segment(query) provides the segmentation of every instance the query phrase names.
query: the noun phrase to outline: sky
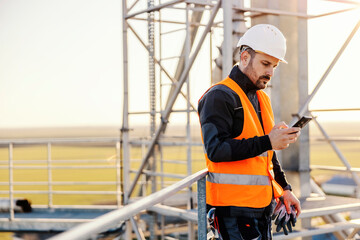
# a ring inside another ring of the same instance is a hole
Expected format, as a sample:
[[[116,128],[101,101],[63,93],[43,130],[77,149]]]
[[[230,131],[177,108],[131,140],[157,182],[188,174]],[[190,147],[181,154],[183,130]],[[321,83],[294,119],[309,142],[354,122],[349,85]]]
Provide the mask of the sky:
[[[69,126],[122,126],[122,77],[122,58],[121,1],[117,0],[0,0],[0,128],[64,127]],[[340,14],[309,20],[308,24],[309,36],[309,90],[310,93],[359,19],[360,12],[358,10]],[[360,96],[358,92],[359,77],[357,56],[360,52],[360,33],[357,32],[347,49],[310,105],[311,109],[336,108],[360,108]],[[129,34],[129,71],[130,89],[136,89],[137,93],[130,96],[130,107],[132,111],[145,111],[148,105],[147,74],[147,55],[133,35]],[[209,38],[206,38],[204,48],[200,53],[194,67],[195,71],[191,72],[190,79],[197,79],[191,83],[191,96],[193,104],[210,85],[210,74],[208,70],[198,71],[206,65],[209,68]],[[335,3],[314,0],[309,2],[309,14],[316,14],[349,6]],[[163,57],[175,56],[181,49],[182,45],[175,47],[172,39],[182,39],[181,31],[165,37],[162,41],[172,43],[162,50]],[[360,121],[360,113],[348,113],[322,114],[324,120],[345,120]],[[163,63],[169,69],[176,67],[176,58]],[[136,29],[146,29],[146,23],[134,23]],[[147,38],[147,31],[141,30],[140,34],[143,39]],[[222,36],[214,36],[214,41],[220,41]],[[218,53],[214,49],[213,58]]]

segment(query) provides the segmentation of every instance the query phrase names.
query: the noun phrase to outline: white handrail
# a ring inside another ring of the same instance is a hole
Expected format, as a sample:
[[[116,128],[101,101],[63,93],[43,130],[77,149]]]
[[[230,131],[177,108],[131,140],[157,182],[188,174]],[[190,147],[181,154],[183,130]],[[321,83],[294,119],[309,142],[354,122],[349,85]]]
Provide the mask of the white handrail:
[[[192,175],[187,177],[180,181],[170,186],[141,199],[122,208],[113,211],[103,215],[90,222],[79,225],[67,231],[57,235],[48,240],[76,240],[87,239],[93,235],[105,231],[118,225],[120,221],[126,220],[135,215],[141,211],[161,202],[175,193],[199,180],[203,178],[207,175],[208,171],[207,169],[204,169]]]

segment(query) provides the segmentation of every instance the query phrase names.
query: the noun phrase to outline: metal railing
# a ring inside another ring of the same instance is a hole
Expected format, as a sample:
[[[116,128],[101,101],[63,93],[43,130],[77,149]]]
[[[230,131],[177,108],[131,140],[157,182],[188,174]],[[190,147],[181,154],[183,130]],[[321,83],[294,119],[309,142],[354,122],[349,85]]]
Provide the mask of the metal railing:
[[[160,203],[182,189],[190,186],[197,181],[198,187],[198,239],[206,239],[206,229],[207,225],[206,218],[206,204],[205,181],[205,177],[208,173],[207,169],[204,169],[170,186],[119,209],[103,215],[90,222],[81,224],[66,232],[64,232],[53,237],[49,240],[61,240],[65,239],[70,240],[75,240],[86,239],[117,226],[118,224],[131,218],[138,213]]]
[[[54,228],[56,222],[61,224],[62,228],[55,228],[61,231],[67,230],[80,223],[89,222],[90,219],[74,216],[61,216],[55,219],[49,218],[39,218],[34,215],[27,214],[26,218],[14,212],[19,209],[16,205],[16,199],[24,198],[36,204],[32,204],[33,209],[50,214],[52,209],[67,210],[79,209],[92,213],[97,209],[104,213],[122,207],[123,197],[121,175],[122,166],[120,156],[121,143],[119,138],[47,138],[45,139],[0,139],[0,146],[1,151],[0,170],[3,174],[0,180],[0,196],[9,200],[8,213],[3,213],[0,222],[4,226],[19,227],[19,222],[32,224],[39,229]],[[174,174],[144,170],[143,172],[148,175],[161,177],[161,188],[174,184],[179,178],[183,179],[187,175]],[[172,214],[192,223],[197,216],[190,212],[178,212],[182,209],[171,208]],[[149,143],[147,139],[134,139],[129,142],[132,148],[138,148],[140,152],[134,155],[141,154]],[[165,146],[188,146],[189,142],[171,141],[161,140],[158,145]],[[87,153],[88,149],[92,149],[98,147],[101,153],[103,148],[106,154],[100,154],[96,157],[92,157],[92,152]],[[83,203],[78,204],[74,199],[63,202],[61,195],[70,196],[75,199],[88,199]],[[98,173],[103,170],[107,173],[105,177],[93,177],[87,173],[93,173],[95,169]],[[151,211],[161,213],[167,206],[151,206]],[[131,158],[131,163],[138,164],[142,159]],[[139,232],[136,222],[132,223],[135,233]],[[192,142],[191,146],[200,146],[200,143]],[[146,180],[142,179],[139,184],[147,184]],[[178,159],[174,163],[187,163]],[[19,177],[24,174],[29,174],[27,178]],[[101,198],[101,203],[94,202]],[[137,171],[129,169],[130,173]],[[63,178],[64,172],[67,177]],[[136,201],[135,197],[131,202]],[[165,181],[165,177],[170,178]],[[37,170],[38,174],[34,175]]]
[[[360,198],[360,178],[358,174],[359,170],[358,168],[353,168],[348,160],[337,145],[336,142],[342,141],[351,142],[356,142],[360,141],[360,137],[341,137],[333,138],[328,134],[323,126],[317,120],[315,116],[314,118],[313,112],[332,112],[337,111],[335,112],[342,111],[360,111],[360,108],[353,108],[349,109],[328,109],[312,110],[311,115],[313,116],[314,122],[322,134],[323,138],[317,140],[323,140],[327,142],[331,147],[344,166],[340,167],[325,165],[311,165],[310,168],[314,170],[327,170],[350,173],[352,178],[357,186],[355,192],[355,197]]]
[[[8,195],[10,205],[9,218],[10,221],[14,220],[14,203],[15,195],[24,194],[35,194],[42,195],[47,194],[47,204],[49,208],[57,207],[53,201],[54,195],[112,195],[116,196],[116,204],[119,208],[121,204],[121,200],[120,161],[120,142],[119,138],[98,138],[86,139],[77,138],[73,139],[22,139],[0,140],[0,146],[4,147],[8,149],[8,160],[0,160],[0,169],[8,169],[8,181],[1,181],[0,186],[8,186],[8,190],[0,190],[0,195]],[[115,161],[110,163],[107,159],[53,160],[52,148],[54,144],[58,145],[75,146],[84,146],[90,144],[101,144],[105,146],[114,146],[116,153]],[[64,181],[53,181],[53,170],[66,170],[68,169],[81,170],[92,169],[109,169],[114,171],[114,181],[78,181],[74,180]],[[14,160],[14,146],[46,146],[47,152],[47,159],[41,160]],[[40,170],[47,171],[47,181],[14,181],[14,174],[18,170]],[[110,191],[103,191],[99,190],[95,191],[63,190],[54,190],[53,186],[62,186],[72,186],[109,185],[114,186],[116,190]],[[14,190],[15,186],[47,186],[47,190]],[[97,207],[102,209],[102,206]]]

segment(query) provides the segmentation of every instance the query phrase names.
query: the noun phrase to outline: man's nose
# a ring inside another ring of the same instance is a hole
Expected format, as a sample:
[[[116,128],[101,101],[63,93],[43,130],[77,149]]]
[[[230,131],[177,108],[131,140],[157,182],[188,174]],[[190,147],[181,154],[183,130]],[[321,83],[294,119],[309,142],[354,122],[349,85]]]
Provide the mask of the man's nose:
[[[271,77],[273,76],[274,72],[274,68],[268,68],[266,72],[267,75]]]

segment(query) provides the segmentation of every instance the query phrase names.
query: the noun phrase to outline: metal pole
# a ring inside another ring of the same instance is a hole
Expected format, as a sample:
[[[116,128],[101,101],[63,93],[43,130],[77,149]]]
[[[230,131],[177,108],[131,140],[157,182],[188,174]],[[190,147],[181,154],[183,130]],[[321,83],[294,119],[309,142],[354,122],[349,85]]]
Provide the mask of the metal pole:
[[[300,109],[298,113],[299,116],[302,116],[307,113],[307,109],[309,104],[319,89],[338,60],[348,45],[360,26],[360,19],[346,40],[337,54],[323,75],[319,81],[316,86],[308,97],[303,105]],[[290,125],[294,124],[298,119],[297,117],[294,117],[291,122]]]
[[[232,67],[233,58],[232,49],[233,44],[232,41],[232,34],[233,30],[232,23],[232,2],[234,1],[228,0],[224,0],[226,1],[222,1],[223,15],[223,32],[224,38],[223,36],[222,53],[222,79],[225,79],[230,71]]]
[[[298,25],[298,65],[298,85],[299,101],[298,106],[301,106],[306,99],[308,95],[308,36],[307,32],[308,28],[308,23],[307,19],[297,19]],[[300,197],[306,197],[310,196],[311,192],[310,181],[309,183],[310,175],[310,167],[309,169],[310,161],[309,138],[309,128],[307,128],[302,130],[300,137],[298,141],[299,151],[299,165],[300,189]],[[298,0],[298,12],[305,13],[307,12],[307,1]]]
[[[198,201],[198,240],[208,239],[207,238],[207,228],[206,209],[206,175],[205,177],[197,181]]]
[[[316,119],[315,116],[313,119],[315,123],[318,127],[321,132],[325,138],[331,146],[337,155],[345,166],[348,171],[350,171],[352,176],[354,180],[357,185],[356,193],[356,197],[359,198],[360,196],[360,191],[359,193],[360,185],[360,178],[357,174],[356,172],[351,171],[351,166],[350,164],[337,146],[334,142],[335,141],[330,140],[330,138],[329,136],[324,129],[319,123]]]
[[[154,60],[156,64],[157,63],[160,68],[165,74],[169,79],[171,82],[175,84],[176,82],[177,81],[173,78],[171,76],[168,72],[163,66],[160,60],[156,60],[158,59],[154,56]],[[132,27],[129,23],[128,26],[128,28],[132,31],[135,36],[140,42],[143,47],[147,49],[147,47],[143,40],[141,38],[137,33]],[[184,94],[181,90],[180,94],[184,97],[185,100],[189,101],[186,96],[186,94]],[[196,110],[195,106],[192,103],[191,105],[192,109]]]
[[[136,4],[140,1],[138,0],[137,0],[134,2],[133,3],[128,9],[128,12],[131,11],[132,8],[136,6]]]
[[[149,94],[150,100],[149,98],[150,106],[150,134],[151,138],[154,135],[156,126],[156,89],[155,68],[155,64],[154,59],[155,55],[154,34],[155,34],[154,17],[154,11],[152,11],[147,13],[148,33],[148,47],[149,79]],[[155,213],[151,213],[150,216],[151,220],[149,222],[150,240],[155,240],[155,223],[156,219]],[[156,176],[146,176],[146,187],[148,182],[152,183],[151,184],[151,190],[153,194],[156,190]],[[150,158],[150,163],[148,166],[148,170],[156,171],[156,161],[155,152],[153,152]],[[148,7],[149,9],[154,7],[154,0],[147,0]],[[146,196],[146,191],[142,193]]]
[[[190,28],[188,34],[189,34],[190,46],[190,51],[193,45],[198,31],[200,26],[201,20],[203,15],[203,11],[193,11],[190,18],[188,19]],[[178,63],[177,62],[177,67],[175,71],[174,78],[176,81],[180,78],[181,74],[184,70],[185,64],[185,57],[180,57]],[[186,56],[185,52],[187,47],[187,43],[185,41],[180,55],[181,56]],[[175,85],[172,85],[169,94],[172,94],[175,88]],[[200,6],[195,3],[194,7]],[[186,22],[186,20],[184,24],[188,24]],[[168,104],[167,102],[166,105]],[[197,108],[192,108],[195,109]]]
[[[137,174],[134,179],[129,191],[128,196],[130,196],[134,189],[144,168],[148,164],[148,160],[152,153],[155,145],[159,138],[161,133],[164,131],[168,122],[168,119],[171,113],[172,108],[183,85],[189,72],[191,67],[195,60],[205,39],[207,34],[211,28],[211,26],[220,7],[221,0],[219,0],[215,7],[214,7],[208,23],[205,29],[193,54],[190,59],[189,64],[185,69],[179,80],[176,84],[176,88],[173,95],[169,96],[170,100],[168,102],[169,104],[167,105],[161,118],[162,121],[155,134],[152,139],[151,143],[149,145],[147,153],[143,159],[141,165]]]
[[[155,131],[156,123],[155,117],[156,113],[156,95],[155,66],[154,59],[155,55],[154,36],[155,32],[154,25],[154,12],[149,12],[148,15],[148,47],[147,45],[149,56],[148,55],[149,71],[149,92],[150,100],[149,98],[150,108],[150,136],[154,136],[153,135]],[[154,0],[147,0],[148,4],[148,8],[150,8],[154,7]]]
[[[129,139],[129,122],[128,118],[129,110],[129,106],[128,102],[129,100],[128,91],[129,93],[128,86],[128,64],[127,41],[127,22],[125,18],[127,11],[126,0],[124,0],[122,5],[123,11],[123,69],[123,120],[122,127],[121,132],[122,130],[123,150],[123,158],[124,164],[123,169],[124,181],[123,186],[124,184],[124,203],[126,204],[128,201],[128,185],[130,178],[129,173],[130,167],[130,155],[129,148],[130,150]]]
[[[187,174],[188,176],[192,174],[192,170],[191,143],[191,137],[190,114],[190,101],[189,103],[190,97],[190,81],[189,74],[186,79],[187,92],[186,93],[188,101],[187,100],[187,105],[186,120],[187,118],[186,126],[187,146]],[[190,19],[189,12],[189,4],[186,4],[186,13],[185,17],[186,27],[185,50],[185,54],[184,58],[185,68],[189,63],[189,58],[191,46],[190,37],[190,28],[189,17]],[[194,240],[194,226],[192,222],[188,220],[188,239],[190,240]],[[187,188],[188,194],[188,199],[187,206],[188,210],[193,208],[192,193],[192,188],[190,185],[188,189]]]
[[[138,227],[136,222],[133,216],[132,218],[131,216],[130,220],[133,227],[133,228],[138,240],[145,240],[144,234],[143,234],[142,230]]]
[[[129,132],[129,105],[128,100],[129,102],[128,75],[128,58],[127,45],[128,47],[127,38],[127,27],[128,29],[126,17],[127,13],[127,0],[122,0],[122,20],[123,48],[122,46],[123,54],[123,120],[121,132],[122,140],[123,154],[122,158],[123,160],[123,192],[124,190],[123,197],[123,203],[125,206],[128,202],[128,198],[129,194],[128,193],[130,178],[130,155]],[[125,240],[131,240],[131,225],[128,220],[126,223]]]
[[[192,184],[207,175],[207,169],[204,169],[196,173],[191,176],[189,176],[174,184],[153,194],[134,202],[123,208],[121,208],[105,214],[97,218],[96,220],[76,226],[68,231],[57,235],[49,239],[54,240],[73,240],[88,239],[88,237],[111,228],[115,227],[119,222],[130,218],[141,211],[149,208],[163,201],[182,189]]]
[[[53,203],[52,186],[52,175],[51,152],[51,144],[49,141],[47,144],[47,161],[48,179],[48,207],[51,208],[53,207]]]
[[[9,219],[10,221],[14,220],[14,207],[13,184],[13,143],[9,143],[9,193],[10,213]]]
[[[124,18],[127,19],[131,18],[137,15],[144,13],[149,13],[155,11],[157,11],[165,7],[173,5],[179,3],[183,2],[185,0],[176,0],[161,4],[160,4],[156,6],[150,7],[147,9],[139,11],[133,14],[128,15],[124,15]]]
[[[116,143],[116,189],[117,195],[116,193],[117,205],[119,209],[121,205],[121,193],[122,195],[121,188],[121,172],[120,155],[120,141],[119,141],[117,142]]]

